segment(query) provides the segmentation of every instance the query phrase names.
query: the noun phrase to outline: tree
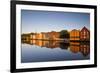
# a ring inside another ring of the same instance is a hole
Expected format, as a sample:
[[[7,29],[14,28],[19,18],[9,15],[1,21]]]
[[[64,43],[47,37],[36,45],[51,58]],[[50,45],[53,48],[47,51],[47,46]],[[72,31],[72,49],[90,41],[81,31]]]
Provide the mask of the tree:
[[[64,38],[68,39],[69,37],[69,32],[67,30],[64,30],[60,31],[60,38],[63,38],[66,39]]]

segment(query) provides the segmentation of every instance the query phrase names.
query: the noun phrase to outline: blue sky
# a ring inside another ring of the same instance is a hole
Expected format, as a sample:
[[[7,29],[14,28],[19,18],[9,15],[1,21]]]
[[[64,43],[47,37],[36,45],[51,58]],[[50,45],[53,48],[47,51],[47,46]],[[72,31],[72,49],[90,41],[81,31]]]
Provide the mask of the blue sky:
[[[22,33],[35,32],[43,32],[56,31],[67,30],[69,31],[73,29],[82,29],[84,26],[88,28],[89,30],[90,28],[90,14],[88,13],[82,13],[76,12],[78,13],[74,12],[63,12],[49,11],[45,11],[29,10],[21,10],[21,23]]]

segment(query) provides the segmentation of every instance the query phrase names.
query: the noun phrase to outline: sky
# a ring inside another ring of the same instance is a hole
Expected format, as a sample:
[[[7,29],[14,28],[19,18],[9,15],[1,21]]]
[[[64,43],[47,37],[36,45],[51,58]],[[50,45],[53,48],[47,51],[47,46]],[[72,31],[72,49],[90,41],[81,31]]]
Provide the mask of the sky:
[[[88,13],[84,13],[80,12],[82,13],[76,12],[65,12],[47,11],[31,10],[21,10],[21,23],[22,33],[39,32],[37,33],[42,32],[47,32],[54,31],[58,31],[58,32],[62,30],[66,30],[70,31],[74,29],[76,29],[81,30],[84,26],[88,28],[89,30],[90,28],[90,14]]]

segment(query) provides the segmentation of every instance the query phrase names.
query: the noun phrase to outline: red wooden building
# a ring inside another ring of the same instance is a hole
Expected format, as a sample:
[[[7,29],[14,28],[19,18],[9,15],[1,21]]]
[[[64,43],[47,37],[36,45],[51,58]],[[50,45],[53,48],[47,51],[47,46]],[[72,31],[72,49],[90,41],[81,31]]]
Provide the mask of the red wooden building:
[[[84,26],[80,32],[80,40],[87,41],[91,40],[90,39],[90,31],[85,27]]]

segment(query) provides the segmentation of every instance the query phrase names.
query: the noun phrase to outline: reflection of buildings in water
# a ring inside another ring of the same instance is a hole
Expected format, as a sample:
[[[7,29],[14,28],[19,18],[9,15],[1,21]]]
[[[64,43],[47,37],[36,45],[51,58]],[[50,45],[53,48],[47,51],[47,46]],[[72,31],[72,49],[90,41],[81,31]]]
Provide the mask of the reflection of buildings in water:
[[[42,47],[51,48],[55,48],[59,47],[59,41],[49,41],[37,40],[22,40],[22,43],[24,43],[32,45],[36,45]]]
[[[42,47],[51,48],[55,48],[60,47],[62,49],[67,49],[69,45],[69,43],[58,41],[49,41],[37,40],[22,40],[22,43],[24,43],[32,45],[36,45]]]
[[[80,47],[80,52],[85,56],[87,56],[90,52],[90,44],[81,44]]]
[[[87,56],[90,52],[90,47],[89,43],[84,42],[86,43],[84,43],[76,42],[70,42],[70,51],[74,53],[76,53],[80,52],[84,55],[82,56]]]
[[[78,53],[78,52],[81,52],[83,54],[83,56],[87,56],[90,53],[90,46],[89,43],[84,42],[84,43],[80,43],[80,42],[70,42],[71,43],[61,42],[61,41],[43,41],[43,40],[22,40],[22,43],[26,43],[31,45],[36,45],[41,47],[52,48],[53,49],[53,48],[58,48],[58,47],[62,49],[64,49],[67,50],[68,49],[68,47],[70,47],[70,50],[72,53]],[[70,45],[70,46],[69,46]]]
[[[49,41],[37,40],[27,40],[29,41],[25,40],[21,40],[24,41],[21,43],[26,43],[32,45],[36,45],[42,47],[51,48],[55,48],[60,47],[62,49],[68,49],[69,45],[68,41],[67,43],[62,41]]]
[[[70,42],[70,45],[80,45],[80,42]]]
[[[36,45],[42,47],[42,41],[36,40],[35,46]]]
[[[33,45],[33,44],[37,43],[33,40],[32,41],[31,39],[29,44]]]
[[[69,43],[63,42],[58,43],[61,44],[58,46],[62,49],[66,49],[67,50],[69,46]]]
[[[70,47],[70,51],[74,53],[78,53],[80,51],[79,44],[78,46],[72,45]]]
[[[59,47],[59,42],[57,41],[48,41],[48,45],[47,43],[46,46],[48,48],[55,48]]]
[[[70,42],[70,51],[74,53],[78,53],[80,50],[79,51],[80,47],[79,48],[80,43],[78,42]]]
[[[25,44],[23,43],[28,44],[31,42],[28,40],[21,40],[21,43]]]
[[[34,44],[42,47],[51,48],[55,48],[59,47],[57,43],[59,42],[55,41],[48,41],[36,40],[36,44]]]
[[[40,47],[46,47],[49,43],[49,41],[42,41],[42,46]]]

